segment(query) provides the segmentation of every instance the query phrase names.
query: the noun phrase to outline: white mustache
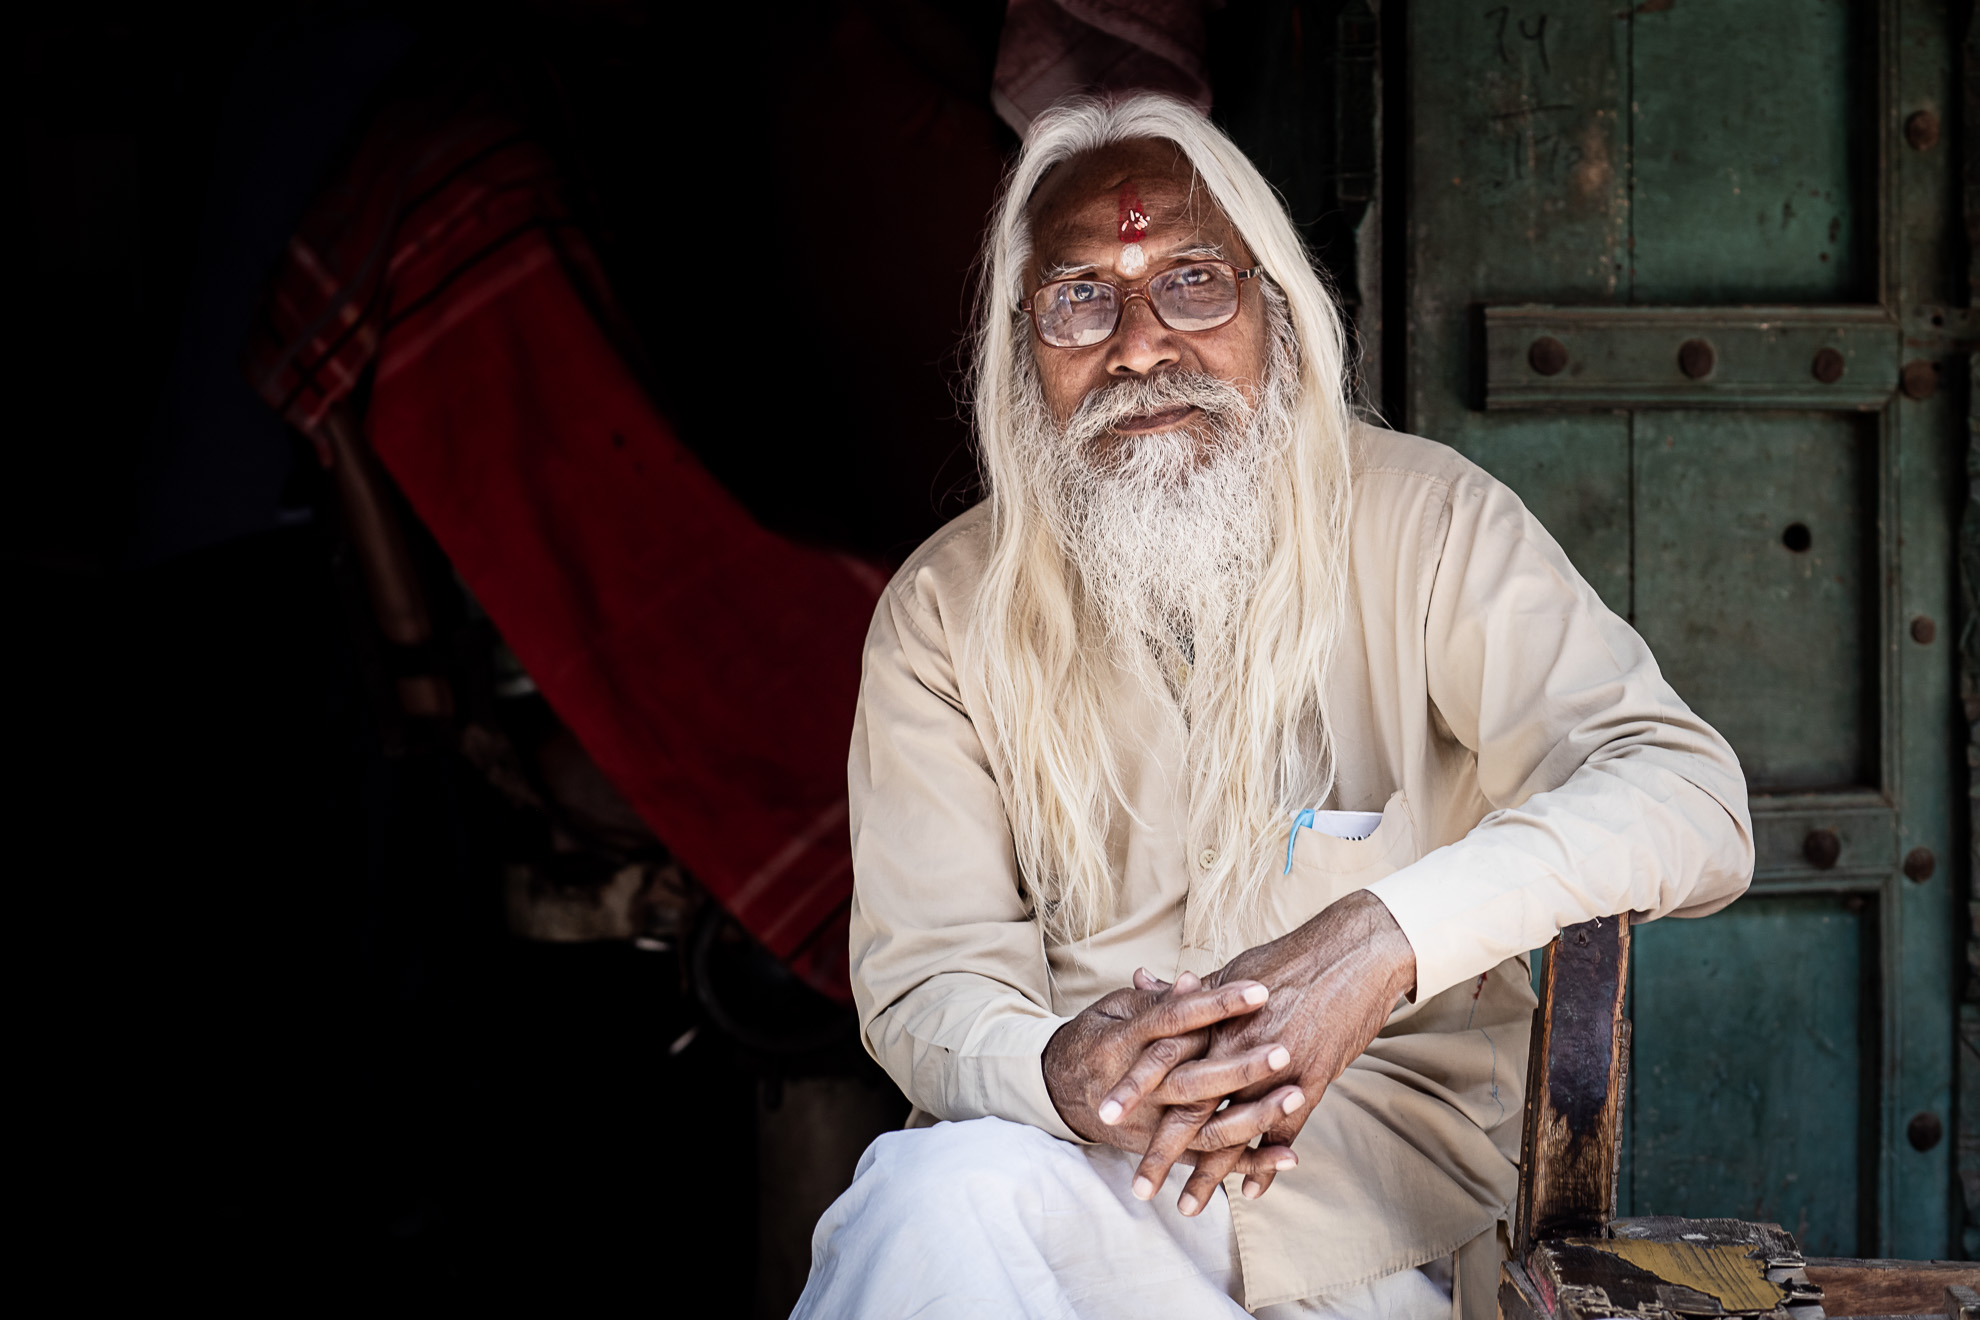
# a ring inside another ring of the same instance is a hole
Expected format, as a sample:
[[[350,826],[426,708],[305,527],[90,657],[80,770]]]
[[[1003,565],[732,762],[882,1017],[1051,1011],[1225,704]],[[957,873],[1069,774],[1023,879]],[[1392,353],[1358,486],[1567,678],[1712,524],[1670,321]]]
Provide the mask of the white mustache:
[[[1066,438],[1080,448],[1128,420],[1187,405],[1201,410],[1215,422],[1247,418],[1252,409],[1240,388],[1218,377],[1207,374],[1173,370],[1150,376],[1125,380],[1090,392],[1063,428]]]

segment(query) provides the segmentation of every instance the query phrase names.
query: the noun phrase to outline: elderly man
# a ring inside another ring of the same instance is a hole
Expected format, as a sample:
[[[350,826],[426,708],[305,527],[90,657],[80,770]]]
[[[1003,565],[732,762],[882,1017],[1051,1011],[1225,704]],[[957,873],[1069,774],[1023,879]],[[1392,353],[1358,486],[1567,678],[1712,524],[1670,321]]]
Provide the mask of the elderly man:
[[[817,1231],[803,1317],[1489,1316],[1515,1180],[1530,1012],[1529,951],[1585,918],[1707,914],[1743,891],[1752,857],[1743,779],[1731,750],[1666,685],[1641,638],[1604,606],[1511,492],[1446,447],[1355,422],[1346,395],[1339,316],[1270,187],[1206,119],[1168,99],[1063,105],[1033,126],[993,219],[976,351],[974,408],[990,498],[922,546],[884,593],[871,628],[850,769],[855,868],[852,975],[868,1046],[917,1107],[909,1130],[880,1138]]]

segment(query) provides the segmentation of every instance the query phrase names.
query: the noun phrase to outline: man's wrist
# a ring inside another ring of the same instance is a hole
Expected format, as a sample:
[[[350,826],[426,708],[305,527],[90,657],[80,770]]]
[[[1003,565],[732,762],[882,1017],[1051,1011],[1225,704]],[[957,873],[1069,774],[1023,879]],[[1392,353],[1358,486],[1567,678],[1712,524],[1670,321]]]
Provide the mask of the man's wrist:
[[[1377,951],[1389,973],[1395,996],[1414,999],[1417,982],[1417,971],[1414,947],[1388,907],[1378,894],[1368,890],[1362,890],[1351,896],[1356,899],[1373,927],[1369,943],[1372,950]]]
[[[1416,983],[1416,965],[1413,946],[1380,897],[1367,890],[1359,890],[1343,897],[1314,916],[1294,934],[1305,942],[1317,977],[1337,970],[1342,960],[1341,942],[1344,938],[1353,946],[1348,958],[1361,964],[1356,970],[1362,979],[1378,979],[1397,998],[1413,995]]]
[[[1040,1066],[1046,1092],[1061,1122],[1081,1140],[1093,1144],[1099,1144],[1099,1139],[1088,1131],[1087,1106],[1076,1094],[1077,1087],[1066,1074],[1065,1061],[1068,1055],[1077,1051],[1078,1044],[1075,1039],[1079,1017],[1073,1017],[1061,1024],[1048,1040],[1040,1055]]]

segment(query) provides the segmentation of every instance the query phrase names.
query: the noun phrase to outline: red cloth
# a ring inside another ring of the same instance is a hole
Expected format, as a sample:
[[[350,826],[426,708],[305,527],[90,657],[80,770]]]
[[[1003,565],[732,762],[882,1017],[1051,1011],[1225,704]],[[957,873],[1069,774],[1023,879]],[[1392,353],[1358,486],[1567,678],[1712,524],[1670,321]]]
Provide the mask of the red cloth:
[[[763,530],[678,440],[614,345],[610,302],[582,238],[570,225],[556,171],[534,142],[496,115],[456,115],[425,131],[388,116],[372,129],[347,173],[322,196],[291,243],[247,363],[257,388],[306,432],[372,368],[366,424],[372,446],[562,720],[666,844],[754,935],[824,992],[847,999],[845,922],[852,884],[844,772],[865,631],[885,575],[867,563],[798,545]]]

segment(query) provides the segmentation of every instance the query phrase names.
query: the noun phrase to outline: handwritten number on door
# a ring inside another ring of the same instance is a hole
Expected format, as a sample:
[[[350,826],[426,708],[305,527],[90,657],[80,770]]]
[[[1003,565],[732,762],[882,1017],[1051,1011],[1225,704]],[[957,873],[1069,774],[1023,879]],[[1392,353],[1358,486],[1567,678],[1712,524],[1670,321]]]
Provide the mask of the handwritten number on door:
[[[1527,19],[1518,19],[1516,26],[1517,35],[1536,46],[1544,72],[1551,73],[1551,65],[1546,43],[1547,14],[1543,13],[1530,23]],[[1498,53],[1502,62],[1509,65],[1514,63],[1513,54],[1507,43],[1508,29],[1512,24],[1512,6],[1498,6],[1484,12],[1483,16],[1488,20],[1495,20],[1495,40]]]

